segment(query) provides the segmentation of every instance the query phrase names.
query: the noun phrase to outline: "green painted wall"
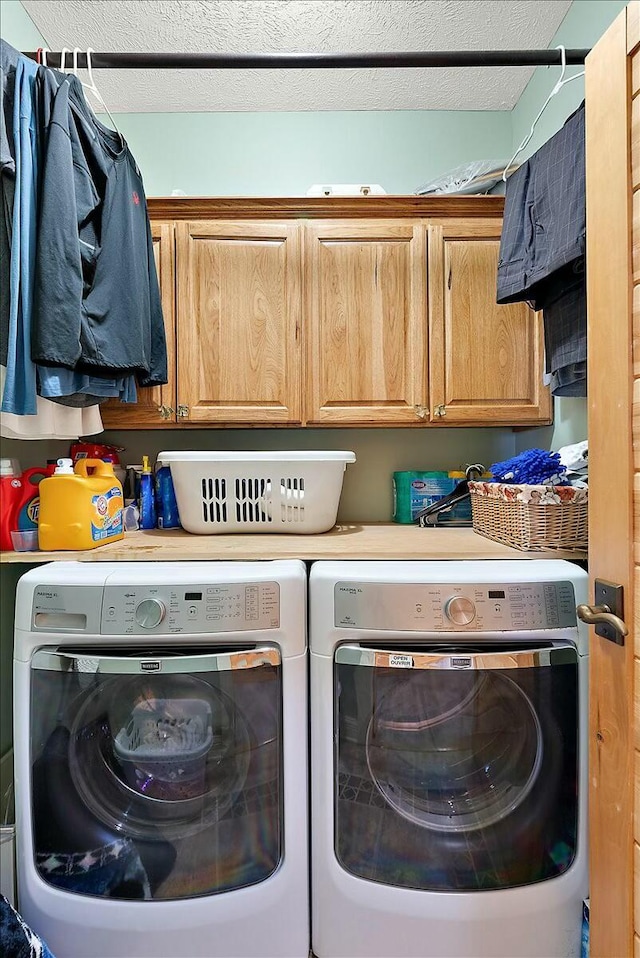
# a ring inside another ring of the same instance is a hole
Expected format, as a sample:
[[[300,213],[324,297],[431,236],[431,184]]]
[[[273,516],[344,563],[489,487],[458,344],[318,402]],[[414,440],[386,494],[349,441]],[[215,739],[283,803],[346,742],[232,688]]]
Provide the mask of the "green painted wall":
[[[46,45],[44,40],[27,13],[20,0],[0,0],[0,36],[19,50],[32,50]]]
[[[167,195],[177,189],[192,195],[304,195],[313,183],[378,183],[389,193],[410,193],[435,176],[463,162],[479,157],[506,157],[511,145],[510,116],[505,112],[365,111],[361,112],[122,114],[116,118],[143,172],[147,195]]]

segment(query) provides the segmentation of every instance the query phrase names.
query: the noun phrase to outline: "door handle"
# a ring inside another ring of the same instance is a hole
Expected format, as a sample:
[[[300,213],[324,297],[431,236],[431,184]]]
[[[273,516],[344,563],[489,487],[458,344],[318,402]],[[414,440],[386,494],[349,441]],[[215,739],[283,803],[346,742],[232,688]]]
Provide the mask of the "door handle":
[[[585,604],[577,605],[576,611],[579,618],[584,622],[590,625],[597,625],[606,626],[616,634],[617,637],[610,639],[618,644],[624,645],[624,637],[628,635],[629,630],[624,621],[617,615],[612,612],[609,606],[605,604],[590,606]],[[609,635],[604,635],[605,638],[609,638]]]
[[[577,606],[576,611],[580,619],[589,625],[593,624],[597,635],[621,646],[625,645],[625,637],[629,631],[624,619],[623,585],[597,578],[594,581],[594,594],[595,604],[591,606],[585,604]]]

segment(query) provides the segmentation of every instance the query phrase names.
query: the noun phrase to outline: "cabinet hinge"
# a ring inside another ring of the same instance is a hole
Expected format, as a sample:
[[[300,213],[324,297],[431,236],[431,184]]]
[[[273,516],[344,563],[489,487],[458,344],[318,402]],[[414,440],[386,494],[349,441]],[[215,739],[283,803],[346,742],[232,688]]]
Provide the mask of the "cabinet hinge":
[[[189,406],[185,405],[179,404],[177,408],[178,418],[188,418],[190,413]]]
[[[444,404],[440,404],[435,407],[434,412],[435,417],[446,417],[446,407]]]
[[[163,420],[167,420],[171,418],[175,411],[172,407],[163,404],[158,407],[158,412],[160,416]]]

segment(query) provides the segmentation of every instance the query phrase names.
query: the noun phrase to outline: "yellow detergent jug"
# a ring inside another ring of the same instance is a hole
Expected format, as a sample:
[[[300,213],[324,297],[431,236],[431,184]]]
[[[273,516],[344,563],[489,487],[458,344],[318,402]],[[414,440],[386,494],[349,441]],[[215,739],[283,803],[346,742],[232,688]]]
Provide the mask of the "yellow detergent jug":
[[[60,459],[53,475],[39,482],[40,504],[38,524],[39,548],[45,551],[72,550],[87,550],[124,538],[123,517],[123,489],[116,477],[111,463],[95,459],[79,459],[74,468],[71,459]]]

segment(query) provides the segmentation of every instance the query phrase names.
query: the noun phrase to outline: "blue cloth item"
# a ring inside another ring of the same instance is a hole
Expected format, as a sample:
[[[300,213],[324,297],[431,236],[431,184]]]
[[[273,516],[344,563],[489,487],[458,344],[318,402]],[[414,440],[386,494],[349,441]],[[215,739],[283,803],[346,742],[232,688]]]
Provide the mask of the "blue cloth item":
[[[38,395],[56,401],[62,401],[64,405],[83,407],[94,405],[112,397],[119,398],[122,403],[135,403],[137,399],[136,381],[133,375],[117,378],[98,377],[61,367],[38,366]]]
[[[36,864],[41,877],[54,886],[80,894],[101,897],[119,897],[140,900],[152,898],[148,877],[134,843],[129,839],[123,838],[97,848],[76,853],[47,853],[37,855]]]
[[[13,117],[15,70],[21,54],[0,37],[0,244],[0,365],[7,367],[8,332],[10,311],[10,276],[11,240],[15,178],[15,165],[13,129]]]
[[[24,921],[4,896],[0,895],[0,952],[4,958],[54,958],[50,950],[42,940]]]
[[[38,160],[34,100],[37,63],[21,55],[16,66],[14,100],[14,141],[16,168],[10,271],[10,306],[8,342],[7,372],[2,400],[2,411],[22,415],[36,415],[36,368],[31,359],[31,324],[33,308],[33,284],[36,250],[36,215]]]

